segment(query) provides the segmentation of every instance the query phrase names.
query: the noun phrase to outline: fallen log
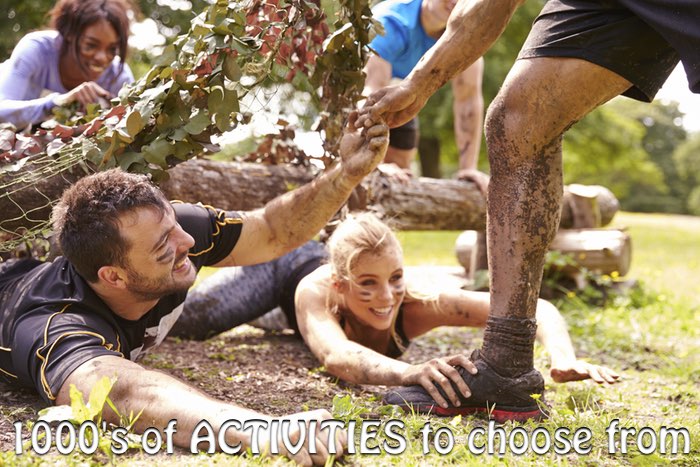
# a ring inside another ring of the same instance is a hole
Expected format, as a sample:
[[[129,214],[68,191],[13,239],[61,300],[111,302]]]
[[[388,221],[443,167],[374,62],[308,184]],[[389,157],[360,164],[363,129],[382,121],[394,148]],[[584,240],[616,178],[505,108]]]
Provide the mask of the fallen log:
[[[482,195],[473,183],[464,181],[422,178],[414,178],[405,183],[391,179],[380,173],[375,173],[364,180],[351,209],[368,209],[377,213],[398,229],[413,230],[484,230],[486,205]],[[192,159],[169,170],[170,179],[160,184],[169,198],[192,202],[201,202],[226,209],[248,210],[260,207],[273,198],[312,180],[315,175],[309,167],[213,161],[205,159]],[[0,185],[4,191],[0,192],[0,232],[10,233],[33,228],[49,218],[51,205],[67,186],[86,174],[85,166],[76,165],[70,170],[41,172],[30,160],[18,171],[0,170]],[[617,201],[608,190],[602,189],[597,199],[609,200],[600,202],[602,219],[612,219],[617,209]],[[570,206],[565,202],[562,213],[562,226],[570,225],[574,217]]]
[[[365,179],[353,196],[349,205],[351,210],[372,210],[398,230],[485,230],[486,202],[474,183],[463,181],[417,177],[405,182],[397,181],[377,171]],[[179,165],[169,171],[170,179],[161,185],[168,196],[190,202],[204,202],[224,209],[247,210],[261,207],[270,200],[313,179],[312,170],[303,167],[277,166],[231,162],[217,162],[198,158]],[[610,222],[619,208],[617,200],[611,192],[603,187],[589,187],[589,193],[596,192],[592,199],[600,210],[599,216],[602,226]],[[571,228],[575,221],[577,209],[571,201],[567,189],[562,207],[562,228]]]
[[[251,163],[213,161],[205,159],[196,159],[180,164],[169,170],[169,179],[159,184],[168,198],[194,203],[201,202],[221,209],[246,211],[261,207],[274,198],[309,182],[315,177],[313,171],[309,167],[285,165],[267,165]]]

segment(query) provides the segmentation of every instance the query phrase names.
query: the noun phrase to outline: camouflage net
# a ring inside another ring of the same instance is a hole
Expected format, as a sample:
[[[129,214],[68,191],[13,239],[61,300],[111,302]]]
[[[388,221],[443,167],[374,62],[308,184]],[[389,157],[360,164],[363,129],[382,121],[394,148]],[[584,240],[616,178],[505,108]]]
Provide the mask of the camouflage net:
[[[65,187],[87,173],[117,167],[129,171],[149,174],[156,182],[166,179],[168,169],[190,158],[217,151],[216,136],[251,123],[251,111],[246,105],[246,95],[260,101],[275,93],[263,92],[283,83],[309,96],[309,102],[320,117],[316,130],[324,132],[324,163],[333,160],[347,114],[359,99],[364,82],[362,71],[373,23],[367,0],[340,0],[334,25],[329,23],[317,0],[254,0],[234,2],[218,0],[193,20],[189,32],[179,37],[156,58],[154,66],[136,82],[122,90],[109,109],[92,106],[78,117],[59,109],[52,125],[30,134],[16,133],[14,127],[0,127],[0,253],[13,251],[22,243],[47,236],[49,212]],[[293,132],[282,120],[279,135],[266,137],[252,159],[262,160],[264,151],[269,153],[275,138],[288,141]],[[288,147],[286,160],[300,159],[300,152]]]

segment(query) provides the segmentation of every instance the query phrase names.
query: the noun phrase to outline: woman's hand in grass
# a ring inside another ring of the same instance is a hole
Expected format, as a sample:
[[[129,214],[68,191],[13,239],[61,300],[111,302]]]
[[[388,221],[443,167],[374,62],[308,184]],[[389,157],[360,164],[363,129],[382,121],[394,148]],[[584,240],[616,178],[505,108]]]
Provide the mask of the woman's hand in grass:
[[[402,376],[402,385],[421,385],[441,407],[448,407],[448,402],[440,393],[439,386],[454,406],[460,406],[460,400],[455,390],[455,385],[464,397],[469,397],[471,393],[465,381],[455,367],[460,365],[473,375],[478,371],[467,355],[463,354],[457,354],[451,356],[435,358],[423,363],[411,365]]]
[[[569,361],[552,363],[550,374],[553,380],[558,383],[563,383],[567,382],[584,380],[589,378],[600,384],[613,384],[619,382],[620,375],[608,367],[593,364],[580,360],[571,360]]]

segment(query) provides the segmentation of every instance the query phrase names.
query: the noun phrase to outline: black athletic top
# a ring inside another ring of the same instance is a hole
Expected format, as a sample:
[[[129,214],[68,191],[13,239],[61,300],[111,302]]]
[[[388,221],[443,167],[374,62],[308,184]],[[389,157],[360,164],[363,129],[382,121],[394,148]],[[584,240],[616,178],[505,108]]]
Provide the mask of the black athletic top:
[[[102,355],[115,355],[134,360],[162,341],[181,312],[187,291],[166,295],[138,321],[125,320],[113,313],[65,258],[60,257],[50,263],[33,262],[32,267],[28,272],[24,259],[5,269],[0,277],[0,379],[34,387],[47,402],[53,401],[67,377],[79,366],[89,360]],[[173,204],[178,222],[196,241],[188,256],[196,269],[219,262],[231,252],[238,240],[243,221],[237,213],[220,211],[206,205]],[[22,274],[16,274],[17,268],[24,269]]]

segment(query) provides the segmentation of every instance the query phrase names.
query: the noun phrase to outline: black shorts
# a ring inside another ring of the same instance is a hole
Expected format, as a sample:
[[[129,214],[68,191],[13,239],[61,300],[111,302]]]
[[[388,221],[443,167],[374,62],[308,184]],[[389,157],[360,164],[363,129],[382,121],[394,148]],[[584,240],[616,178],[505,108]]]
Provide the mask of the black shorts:
[[[518,58],[551,57],[566,57],[579,58],[601,66],[614,72],[631,82],[633,86],[622,94],[639,100],[648,101],[652,100],[680,59],[683,63],[689,78],[690,90],[700,93],[700,2],[685,0],[549,0],[536,20]]]
[[[397,149],[408,150],[416,148],[418,146],[419,132],[419,127],[418,118],[415,117],[403,125],[392,129],[390,129],[389,140],[389,145]]]

